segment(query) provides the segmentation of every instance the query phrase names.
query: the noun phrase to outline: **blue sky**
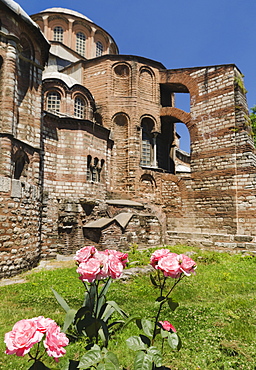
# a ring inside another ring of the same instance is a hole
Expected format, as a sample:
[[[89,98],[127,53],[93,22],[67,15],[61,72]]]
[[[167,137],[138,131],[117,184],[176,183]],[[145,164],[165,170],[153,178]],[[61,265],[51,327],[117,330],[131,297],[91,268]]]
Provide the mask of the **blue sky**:
[[[30,15],[51,7],[61,7],[75,10],[85,15],[111,34],[118,46],[120,54],[129,54],[142,56],[159,61],[167,68],[183,68],[197,66],[228,64],[235,64],[245,76],[245,86],[248,91],[247,98],[249,108],[256,105],[256,51],[255,47],[256,37],[256,0],[110,0],[48,0],[42,1],[26,0],[17,1],[26,12]]]

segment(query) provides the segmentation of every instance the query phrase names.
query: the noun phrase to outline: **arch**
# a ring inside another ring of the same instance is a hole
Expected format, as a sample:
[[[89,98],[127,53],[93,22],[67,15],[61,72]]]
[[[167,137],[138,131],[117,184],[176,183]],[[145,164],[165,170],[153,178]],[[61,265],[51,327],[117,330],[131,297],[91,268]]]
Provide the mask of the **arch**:
[[[49,17],[48,20],[49,30],[49,34],[48,39],[51,40],[61,42],[68,45],[69,46],[67,42],[66,36],[68,28],[68,20],[64,17]],[[54,31],[55,29],[55,33]]]
[[[114,55],[118,54],[118,51],[116,45],[113,43],[111,43],[109,47],[109,54],[114,54]]]
[[[48,22],[51,27],[50,22],[51,24],[54,20],[56,24],[57,21],[58,22],[65,23],[68,25],[68,21],[69,22],[67,18],[63,16],[58,14],[59,15],[53,15],[48,17]]]
[[[163,71],[159,71],[160,77],[160,85],[162,85],[169,86],[172,90],[172,92],[189,93],[190,93],[191,97],[191,101],[194,102],[193,101],[199,94],[198,86],[194,78],[189,75],[188,71],[176,70],[178,71],[169,70],[165,70]]]
[[[131,72],[131,68],[129,64],[127,63],[117,63],[112,66],[113,86],[113,91],[115,96],[130,96],[131,88],[131,77],[130,79]]]
[[[18,76],[17,83],[18,81],[19,101],[19,105],[21,105],[23,100],[27,93],[28,89],[32,87],[33,81],[33,66],[30,61],[34,60],[35,54],[33,45],[30,39],[26,34],[22,33],[20,36],[20,52],[18,62]]]
[[[80,31],[86,34],[87,37],[91,34],[92,30],[92,29],[89,24],[85,23],[84,21],[77,20],[73,22],[73,32],[76,33],[79,31]]]
[[[120,190],[124,190],[127,188],[128,172],[128,140],[129,116],[123,112],[119,112],[112,117],[113,136],[114,140],[113,153],[113,160],[112,177],[116,187]]]
[[[116,113],[112,118],[113,123],[119,126],[124,126],[128,128],[129,117],[126,113],[122,112],[118,112],[120,113]]]
[[[98,31],[97,29],[94,36],[95,42],[98,40],[100,40],[104,45],[105,43],[104,47],[105,46],[109,43],[109,39],[105,33],[98,29]]]
[[[152,202],[154,200],[155,196],[156,189],[157,187],[156,182],[153,176],[149,174],[145,173],[140,177],[139,184],[139,192],[141,197],[144,198],[148,199]]]
[[[191,142],[194,142],[198,136],[198,131],[197,127],[193,122],[191,116],[191,114],[177,108],[173,107],[163,107],[160,112],[160,116],[163,117],[170,117],[170,120],[171,118],[173,122],[180,122],[184,123],[187,127],[189,131],[191,140]]]
[[[151,100],[151,101],[155,99],[154,87],[154,83],[155,77],[154,73],[150,68],[146,67],[142,67],[140,70],[139,75],[139,80],[140,96],[142,99]]]

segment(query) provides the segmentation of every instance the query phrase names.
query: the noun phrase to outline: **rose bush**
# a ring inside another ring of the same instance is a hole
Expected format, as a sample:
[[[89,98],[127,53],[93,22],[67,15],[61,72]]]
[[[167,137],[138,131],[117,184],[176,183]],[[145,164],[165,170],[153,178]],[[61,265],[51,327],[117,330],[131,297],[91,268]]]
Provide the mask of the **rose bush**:
[[[69,330],[68,335],[72,336],[72,339],[77,339],[82,335],[86,335],[90,345],[94,343],[98,345],[99,341],[105,346],[107,346],[110,334],[116,327],[121,325],[125,322],[122,320],[117,320],[114,322],[109,322],[114,312],[117,312],[122,318],[126,320],[127,316],[114,301],[106,301],[106,294],[113,279],[119,278],[122,274],[124,268],[128,262],[128,254],[119,251],[107,249],[103,251],[99,251],[93,246],[83,247],[83,248],[76,252],[75,259],[78,266],[76,271],[85,288],[85,295],[84,302],[79,310],[71,309],[65,300],[54,290],[52,290],[57,300],[66,312],[64,327],[65,332]]]
[[[74,341],[82,335],[86,337],[86,354],[78,361],[71,360],[62,369],[69,370],[86,370],[90,368],[120,370],[120,365],[115,354],[107,351],[108,342],[114,326],[128,323],[135,320],[138,328],[144,332],[138,336],[132,336],[126,340],[127,346],[135,352],[133,370],[154,370],[162,368],[162,359],[165,342],[172,350],[179,350],[181,346],[181,341],[176,329],[168,320],[160,320],[163,305],[167,304],[173,313],[179,305],[170,296],[177,284],[185,277],[195,273],[196,263],[191,258],[184,254],[177,255],[166,248],[156,250],[151,256],[150,263],[155,271],[150,276],[151,282],[159,291],[155,304],[156,312],[154,319],[142,318],[137,315],[129,317],[124,313],[114,301],[107,301],[106,296],[112,280],[120,277],[128,261],[128,254],[113,250],[98,251],[93,245],[79,249],[74,257],[78,266],[76,271],[85,288],[85,296],[83,304],[78,310],[71,309],[67,303],[57,292],[53,290],[55,297],[66,312],[66,315],[62,333],[59,327],[53,320],[41,316],[17,322],[11,331],[5,334],[6,354],[15,354],[20,357],[28,354],[34,363],[29,370],[48,369],[40,360],[45,353],[57,362],[66,352],[64,347],[68,345],[68,339],[65,332],[71,328],[72,329],[68,334]],[[114,312],[121,315],[123,320],[110,321]],[[156,348],[160,341],[155,341],[157,334],[163,339],[161,349]],[[44,349],[44,354],[40,354],[39,346],[41,342]],[[34,355],[30,352],[35,344],[37,348]],[[173,279],[173,284],[169,284],[169,278]]]
[[[150,262],[151,266],[155,269],[156,274],[150,274],[151,281],[155,287],[159,289],[159,295],[156,299],[155,303],[158,308],[155,317],[153,321],[143,318],[140,319],[136,318],[136,323],[139,329],[143,329],[143,334],[128,338],[126,342],[129,348],[136,351],[134,363],[134,370],[142,370],[141,364],[143,364],[143,370],[151,370],[162,366],[162,352],[156,348],[155,343],[156,336],[160,333],[162,340],[162,351],[164,347],[164,341],[167,340],[168,345],[174,350],[179,350],[181,347],[181,341],[174,326],[168,321],[159,321],[162,309],[164,304],[168,304],[170,310],[174,312],[178,305],[178,303],[174,301],[169,297],[175,287],[185,276],[189,276],[193,273],[195,273],[196,263],[189,257],[184,254],[179,254],[173,253],[167,248],[157,250],[151,255]],[[174,284],[169,289],[167,286],[167,278],[174,278]]]
[[[6,333],[4,341],[6,345],[6,354],[15,354],[18,356],[25,356],[27,353],[31,359],[35,361],[31,368],[31,370],[36,362],[42,364],[40,360],[46,352],[48,356],[53,357],[56,362],[67,352],[64,347],[68,345],[69,341],[65,334],[61,332],[59,327],[54,320],[41,316],[30,319],[24,319],[17,322],[13,327],[12,331]],[[45,335],[45,340],[43,341],[44,349],[44,353],[40,355],[39,344]],[[34,356],[30,353],[31,348],[38,343],[38,347]]]

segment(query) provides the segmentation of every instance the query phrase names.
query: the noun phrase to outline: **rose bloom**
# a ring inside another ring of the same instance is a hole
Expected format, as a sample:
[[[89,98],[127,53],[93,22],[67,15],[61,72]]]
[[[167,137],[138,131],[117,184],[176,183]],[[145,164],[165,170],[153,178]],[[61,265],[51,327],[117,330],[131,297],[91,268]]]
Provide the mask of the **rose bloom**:
[[[46,349],[46,351],[49,356],[54,358],[56,362],[58,362],[58,358],[63,356],[66,352],[66,351],[63,347],[67,346],[69,342],[68,338],[66,337],[65,333],[60,332],[60,328],[55,322],[48,326],[46,333],[46,337],[43,343]]]
[[[174,253],[170,253],[164,257],[160,259],[159,258],[158,265],[154,268],[162,270],[164,274],[165,277],[179,278],[182,274],[183,273],[189,277],[192,272],[193,274],[196,267],[196,264],[192,259],[185,255],[184,254],[178,255]]]
[[[37,320],[33,319],[24,319],[17,322],[13,327],[12,331],[6,333],[4,341],[6,345],[6,349],[5,354],[15,354],[18,356],[23,356],[29,352],[31,347],[36,343],[40,342],[44,334],[38,330]]]
[[[150,261],[150,265],[152,265],[152,267],[156,268],[157,265],[159,260],[160,259],[166,256],[171,253],[170,252],[169,249],[158,249],[160,250],[156,250],[151,256]]]
[[[100,271],[101,264],[99,260],[95,258],[91,258],[86,262],[84,262],[80,263],[76,271],[80,275],[79,279],[83,281],[92,282],[96,279],[98,273],[99,275]]]
[[[160,327],[165,330],[168,331],[175,332],[177,331],[173,325],[168,321],[159,321]]]
[[[47,329],[51,324],[55,323],[55,321],[49,318],[45,318],[44,316],[41,316],[30,319],[33,320],[37,323],[37,330],[42,333],[46,333]]]
[[[90,258],[95,254],[96,250],[97,249],[93,246],[86,246],[77,251],[75,256],[74,258],[78,263],[87,262],[89,258]]]
[[[110,253],[108,260],[108,271],[111,278],[115,279],[120,277],[122,273],[123,269],[123,265],[122,263],[115,255],[111,254]]]
[[[113,255],[119,259],[123,266],[124,268],[129,261],[128,260],[128,253],[123,253],[119,251],[113,250],[108,250],[108,249],[104,252],[106,252],[110,255]]]
[[[194,261],[190,258],[187,256],[183,254],[182,254],[177,257],[179,261],[181,270],[185,275],[189,276],[192,274],[190,273],[195,273],[196,265],[195,261]]]
[[[109,276],[108,271],[108,254],[104,251],[102,252],[98,251],[94,254],[94,258],[98,260],[100,263],[100,270],[98,274],[96,276],[96,280],[100,280],[108,277]]]

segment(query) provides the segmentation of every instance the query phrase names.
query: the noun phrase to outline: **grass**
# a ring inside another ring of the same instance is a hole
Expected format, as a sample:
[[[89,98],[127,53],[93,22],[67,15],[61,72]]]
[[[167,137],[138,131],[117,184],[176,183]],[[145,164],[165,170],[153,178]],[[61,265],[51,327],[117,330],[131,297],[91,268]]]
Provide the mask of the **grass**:
[[[176,328],[182,340],[183,346],[179,352],[174,352],[165,347],[165,365],[174,370],[228,370],[237,369],[256,370],[256,258],[251,256],[231,255],[224,253],[201,251],[195,248],[181,247],[171,247],[171,251],[178,253],[193,250],[192,258],[198,263],[197,274],[184,279],[174,291],[172,297],[179,302],[179,306],[173,314],[166,307],[160,319],[170,321]],[[59,325],[63,324],[64,313],[55,300],[50,288],[54,287],[68,302],[71,307],[79,308],[83,299],[83,286],[77,277],[75,266],[47,271],[35,272],[26,275],[26,283],[0,287],[0,336],[4,338],[4,333],[11,330],[14,323],[23,318],[29,318],[41,315],[55,319]],[[152,318],[155,312],[154,301],[158,294],[154,287],[150,284],[148,275],[137,275],[127,281],[115,281],[109,291],[108,299],[115,300],[129,315],[138,314],[143,317]],[[134,353],[128,350],[124,341],[130,336],[140,334],[134,323],[112,338],[109,349],[116,353],[122,365],[128,369],[132,369],[132,365]],[[28,369],[27,359],[4,354],[4,342],[0,341],[0,368],[9,370]],[[44,362],[51,368],[61,368],[66,358],[78,359],[85,353],[84,342],[71,343],[67,348],[67,355],[57,364],[50,360]],[[141,251],[134,247],[129,255],[131,266],[142,266],[148,263],[152,250],[145,250]]]

